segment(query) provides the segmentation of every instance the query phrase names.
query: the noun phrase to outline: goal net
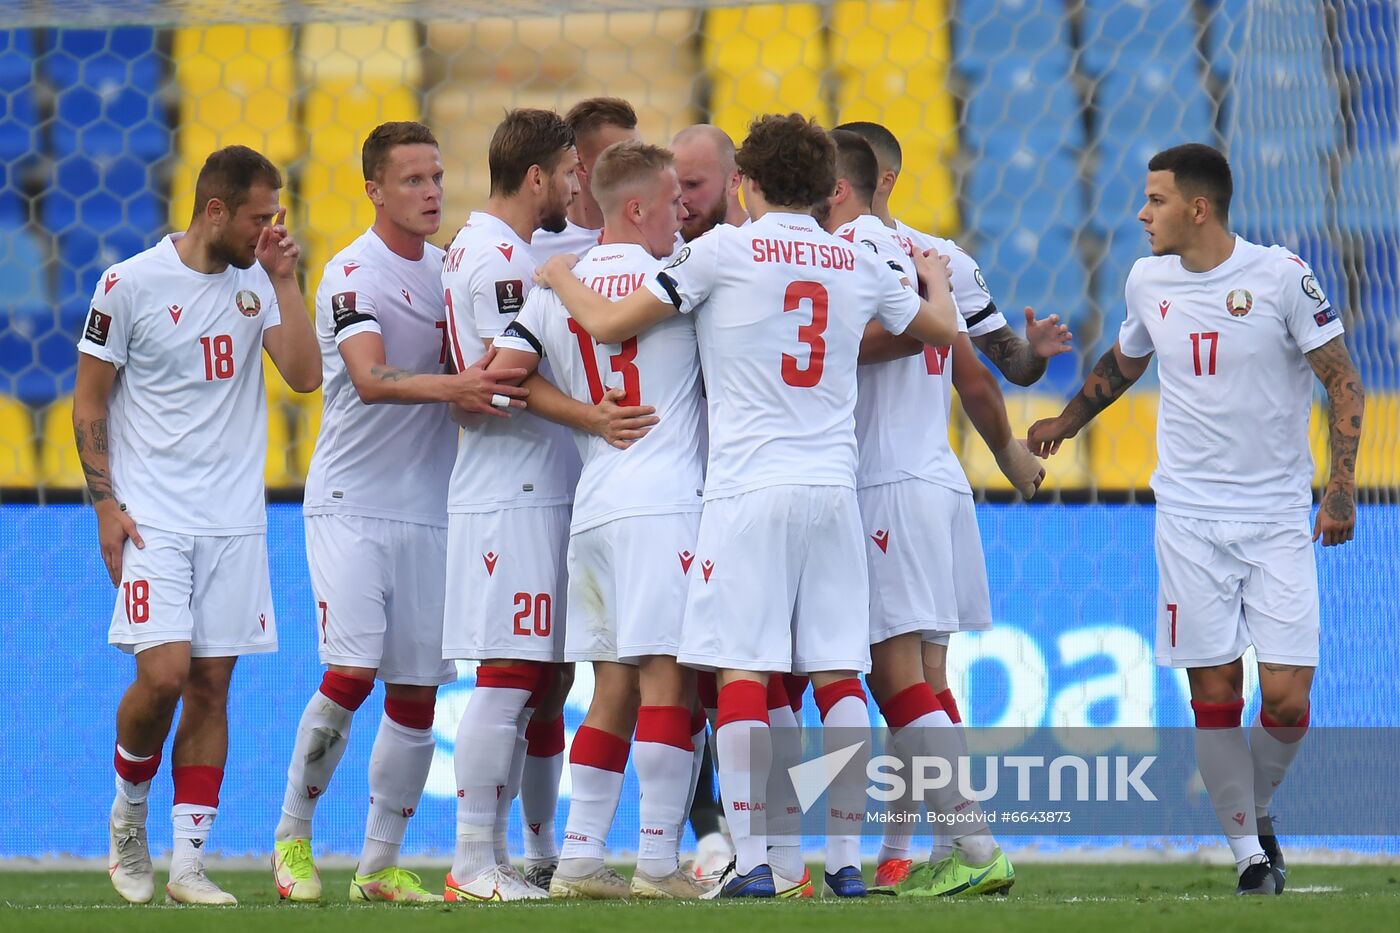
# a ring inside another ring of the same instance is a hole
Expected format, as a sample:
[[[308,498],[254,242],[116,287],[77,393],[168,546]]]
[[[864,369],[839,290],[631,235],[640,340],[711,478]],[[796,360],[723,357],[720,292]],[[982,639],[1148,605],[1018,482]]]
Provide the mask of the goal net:
[[[416,0],[133,0],[123,3],[36,0],[9,11],[0,39],[0,562],[6,694],[19,697],[21,722],[51,721],[55,689],[63,696],[63,728],[21,737],[0,768],[28,785],[73,771],[72,745],[80,745],[89,802],[35,824],[23,798],[0,801],[0,820],[35,831],[7,834],[0,857],[63,852],[98,855],[112,709],[130,670],[101,644],[110,606],[70,431],[76,338],[100,271],[188,223],[195,172],[211,149],[238,142],[258,148],[285,170],[290,224],[303,246],[305,294],[313,295],[325,262],[373,220],[360,175],[360,142],[382,120],[422,119],[440,138],[448,178],[442,243],[487,195],[486,141],[505,110],[519,105],[564,109],[585,96],[623,96],[637,108],[643,137],[661,144],[694,122],[714,122],[740,142],[752,117],[774,111],[811,113],[823,123],[876,120],[898,136],[905,154],[892,212],[913,227],[953,238],[978,260],[993,298],[1019,332],[1025,307],[1061,316],[1075,332],[1076,352],[1057,358],[1033,388],[1002,385],[1015,431],[1059,410],[1119,330],[1125,274],[1148,249],[1137,217],[1149,155],[1181,141],[1209,142],[1228,153],[1237,182],[1230,222],[1248,240],[1285,245],[1307,260],[1347,326],[1347,342],[1368,389],[1365,430],[1356,470],[1362,505],[1356,543],[1321,554],[1325,673],[1318,678],[1318,713],[1348,724],[1396,725],[1400,660],[1369,645],[1394,642],[1400,549],[1400,64],[1400,32],[1393,0],[855,0],[780,4],[659,0]],[[1018,505],[977,433],[959,413],[950,436],[978,493],[998,628],[953,647],[954,685],[977,725],[1182,725],[1188,722],[1182,680],[1151,665],[1155,594],[1148,484],[1155,461],[1156,383],[1155,370],[1048,464],[1044,508]],[[283,652],[241,667],[230,772],[218,843],[227,852],[265,849],[296,716],[315,683],[314,629],[297,500],[320,422],[320,396],[296,396],[268,366],[270,532]],[[439,853],[451,847],[451,736],[472,681],[469,669],[439,702],[440,758],[408,847]],[[317,841],[336,853],[356,849],[372,717],[362,716]],[[1328,478],[1325,400],[1319,392],[1311,424],[1316,488]],[[567,722],[572,733],[588,700],[589,674],[582,669]],[[614,840],[625,849],[636,836],[635,793]]]

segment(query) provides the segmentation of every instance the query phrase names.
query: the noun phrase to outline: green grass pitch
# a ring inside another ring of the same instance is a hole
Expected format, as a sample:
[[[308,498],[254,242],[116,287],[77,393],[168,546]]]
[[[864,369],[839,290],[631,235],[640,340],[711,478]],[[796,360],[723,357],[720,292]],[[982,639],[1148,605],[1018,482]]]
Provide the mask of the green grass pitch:
[[[542,930],[576,933],[850,933],[855,930],[966,933],[1106,929],[1135,933],[1159,930],[1219,931],[1364,930],[1390,927],[1400,915],[1400,865],[1292,867],[1288,891],[1280,898],[1236,898],[1229,867],[1196,865],[1101,865],[1025,864],[1010,895],[965,901],[917,901],[878,897],[862,902],[808,901],[633,904],[557,902],[513,905],[394,907],[388,905],[351,907],[344,900],[349,871],[325,871],[326,900],[320,905],[296,906],[279,903],[267,871],[210,871],[212,876],[241,900],[238,909],[122,905],[102,871],[0,871],[0,931],[102,930],[106,933],[140,933],[254,930],[329,933],[471,930],[475,933],[537,933]],[[438,880],[436,870],[426,874],[430,886]]]

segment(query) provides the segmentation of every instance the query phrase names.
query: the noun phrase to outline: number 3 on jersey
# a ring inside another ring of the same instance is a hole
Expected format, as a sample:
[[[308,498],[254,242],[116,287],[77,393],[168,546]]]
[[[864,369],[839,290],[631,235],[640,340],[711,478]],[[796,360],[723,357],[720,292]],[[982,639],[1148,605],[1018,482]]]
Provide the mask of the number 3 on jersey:
[[[632,337],[622,342],[618,353],[610,356],[609,361],[613,372],[623,376],[624,398],[619,403],[624,406],[640,406],[640,374],[634,362],[638,352],[637,337]],[[601,403],[606,391],[598,368],[594,341],[590,334],[573,319],[569,319],[566,324],[577,340],[591,398],[594,404]]]
[[[799,310],[805,301],[811,307],[811,323],[798,326],[797,339],[809,348],[808,360],[805,367],[800,367],[797,357],[786,353],[782,355],[782,379],[789,385],[801,388],[813,388],[819,383],[824,369],[825,342],[822,336],[828,324],[828,292],[821,283],[809,281],[793,281],[787,288],[784,295],[783,312]]]

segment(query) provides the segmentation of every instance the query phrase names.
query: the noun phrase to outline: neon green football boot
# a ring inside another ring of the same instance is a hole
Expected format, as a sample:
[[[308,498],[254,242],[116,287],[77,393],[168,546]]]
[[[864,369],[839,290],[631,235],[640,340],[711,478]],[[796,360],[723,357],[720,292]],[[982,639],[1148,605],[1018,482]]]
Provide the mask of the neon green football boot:
[[[906,880],[896,885],[895,892],[901,897],[946,897],[970,894],[1004,894],[1013,886],[1015,879],[1014,868],[1001,849],[997,848],[992,859],[983,865],[970,865],[964,861],[962,852],[957,850],[950,856],[933,865],[926,863],[915,868]]]
[[[443,901],[443,896],[430,892],[422,886],[420,876],[394,865],[368,875],[356,874],[352,880],[349,891],[349,901],[356,902],[428,903]]]

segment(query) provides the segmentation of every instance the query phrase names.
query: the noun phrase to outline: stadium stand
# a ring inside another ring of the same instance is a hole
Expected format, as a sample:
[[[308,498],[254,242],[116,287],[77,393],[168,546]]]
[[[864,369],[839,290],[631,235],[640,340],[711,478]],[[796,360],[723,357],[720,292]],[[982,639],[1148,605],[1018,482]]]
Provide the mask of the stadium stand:
[[[829,55],[836,82],[836,108],[839,122],[867,120],[887,126],[902,143],[903,169],[890,206],[894,215],[917,228],[950,237],[961,228],[951,163],[958,151],[956,104],[948,85],[951,52],[946,5],[942,0],[930,2],[846,2],[833,5]]]
[[[56,401],[47,407],[40,416],[41,422],[39,464],[40,484],[49,489],[82,489],[85,485],[85,479],[74,443],[74,433],[72,419],[73,401],[70,395]]]
[[[1069,22],[1060,3],[1044,3],[1033,0],[980,0],[960,4],[953,25],[954,50],[958,69],[970,78],[977,78],[994,66],[1004,67],[1009,62],[1033,62],[1062,74],[1069,72],[1071,55]]]
[[[176,29],[172,49],[173,74],[179,97],[179,121],[176,136],[178,161],[172,171],[169,225],[178,230],[188,223],[193,204],[193,186],[200,167],[211,150],[240,143],[257,149],[285,171],[302,153],[302,135],[293,109],[298,95],[295,77],[296,65],[291,28],[283,26],[222,26]]]
[[[995,460],[980,436],[973,430],[963,430],[959,458],[974,489],[985,489],[1004,493],[1010,490],[1010,485],[996,465]],[[1047,476],[1041,489],[1049,492],[1082,489],[1089,483],[1087,444],[1070,442],[1063,447],[1053,460],[1047,464]],[[1040,419],[1057,416],[1063,407],[1063,400],[1059,397],[1037,392],[1018,392],[1006,395],[1006,407],[1014,436],[1024,437],[1030,425]]]
[[[382,25],[342,25],[311,22],[301,29],[298,53],[299,82],[304,91],[303,116],[307,148],[300,195],[301,213],[297,228],[301,233],[308,296],[314,296],[325,264],[335,252],[364,231],[373,221],[373,209],[365,197],[359,151],[368,130],[387,120],[419,120],[422,71],[420,60],[421,43],[414,22],[398,19]]]
[[[34,445],[34,423],[32,414],[29,408],[17,400],[0,395],[0,487],[32,487],[38,485],[38,473]]]
[[[1156,391],[1136,389],[1128,393],[1099,415],[1090,427],[1088,441],[1089,468],[1099,488],[1108,491],[1125,491],[1146,489],[1156,465],[1156,425],[1159,400]]]
[[[768,4],[731,9],[708,10],[703,21],[703,63],[710,81],[710,121],[724,129],[738,142],[742,141],[751,118],[762,113],[795,111],[815,116],[823,125],[832,125],[821,85],[825,66],[822,9],[816,3]]]

